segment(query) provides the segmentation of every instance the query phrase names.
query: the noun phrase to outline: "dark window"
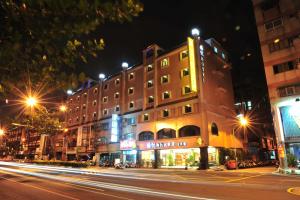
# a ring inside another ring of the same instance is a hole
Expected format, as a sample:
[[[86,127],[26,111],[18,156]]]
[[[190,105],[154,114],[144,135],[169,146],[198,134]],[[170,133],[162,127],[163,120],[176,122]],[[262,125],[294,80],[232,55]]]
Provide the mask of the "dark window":
[[[185,105],[184,108],[184,113],[191,113],[192,111],[192,106],[190,105]]]
[[[179,137],[183,137],[196,136],[200,136],[200,128],[197,126],[192,125],[189,125],[185,126],[179,129]]]
[[[153,56],[154,54],[154,50],[152,49],[148,49],[150,50],[147,50],[146,54],[146,58],[149,58]]]
[[[188,51],[186,50],[181,52],[180,53],[180,60],[182,60],[187,57],[188,57]]]
[[[143,131],[145,132],[141,132],[139,135],[139,141],[141,141],[154,140],[154,133],[149,131]]]
[[[166,109],[165,110],[164,109],[162,113],[163,117],[168,117],[169,115],[169,111],[170,110]]]
[[[134,106],[134,102],[130,102],[129,104],[129,108],[133,108]]]
[[[160,130],[157,132],[157,138],[160,139],[175,138],[176,138],[176,131],[173,129],[169,128],[165,128]]]
[[[189,86],[185,86],[184,89],[184,94],[186,94],[191,93],[191,90]]]
[[[218,129],[217,124],[213,122],[211,125],[211,131],[212,135],[218,135]]]
[[[147,66],[147,71],[149,72],[153,70],[153,64],[152,66],[151,64]]]
[[[133,72],[129,74],[129,80],[132,80],[134,77],[134,73]]]
[[[115,81],[115,85],[119,85],[120,81],[120,79],[116,79]]]
[[[153,103],[154,101],[154,97],[153,96],[149,96],[148,99],[148,103]]]
[[[105,91],[108,87],[108,84],[105,84],[104,87]]]
[[[115,109],[116,112],[120,111],[120,107],[118,106],[116,106]]]
[[[128,89],[128,94],[133,94],[134,90],[134,88],[132,87]]]
[[[170,93],[168,92],[164,92],[163,95],[163,99],[169,99],[170,97]]]
[[[266,23],[265,22],[265,27],[266,31],[272,31],[272,30],[282,26],[283,23],[282,18],[277,18],[277,19],[270,21]]]
[[[153,86],[153,81],[151,80],[150,79],[147,83],[147,87],[150,88]]]
[[[189,69],[187,68],[185,69],[183,69],[182,74],[182,76],[188,76],[189,74]]]
[[[117,100],[119,97],[119,93],[118,92],[114,94],[116,95],[114,96]]]
[[[149,115],[148,114],[144,114],[143,117],[143,121],[148,121],[149,119]]]
[[[292,70],[297,69],[297,64],[299,64],[295,61],[291,61],[287,62],[279,64],[273,66],[273,70],[274,74],[276,74]]]
[[[161,83],[168,83],[169,81],[169,76],[167,75],[165,75],[161,77]]]

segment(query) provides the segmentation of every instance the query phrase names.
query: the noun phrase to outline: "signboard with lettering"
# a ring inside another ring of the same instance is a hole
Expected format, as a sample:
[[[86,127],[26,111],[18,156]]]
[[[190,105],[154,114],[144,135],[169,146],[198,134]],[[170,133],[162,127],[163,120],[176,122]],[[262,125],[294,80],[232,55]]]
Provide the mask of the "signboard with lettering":
[[[160,140],[154,141],[156,140],[150,141],[138,141],[137,144],[140,150],[160,149],[171,149],[190,148],[194,148],[199,147],[202,145],[202,141],[200,145],[199,142],[199,137],[191,137],[187,138],[180,138],[168,139]]]
[[[134,140],[124,140],[120,141],[120,149],[123,150],[135,149],[136,147],[136,141]]]
[[[119,129],[118,116],[117,114],[112,114],[111,127],[111,137],[110,141],[113,142],[118,142],[119,133]]]

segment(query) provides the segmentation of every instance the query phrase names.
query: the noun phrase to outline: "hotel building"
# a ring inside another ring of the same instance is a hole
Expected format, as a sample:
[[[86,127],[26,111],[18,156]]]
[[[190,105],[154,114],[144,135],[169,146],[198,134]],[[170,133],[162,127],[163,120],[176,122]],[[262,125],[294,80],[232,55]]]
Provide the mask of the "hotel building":
[[[198,166],[205,169],[210,165],[218,164],[222,158],[224,149],[242,149],[245,138],[233,130],[235,119],[233,92],[227,52],[213,39],[204,40],[198,36],[188,37],[186,42],[169,51],[164,51],[156,44],[149,46],[142,52],[143,58],[141,64],[129,67],[125,63],[121,72],[107,78],[103,78],[98,82],[91,82],[70,96],[67,101],[68,110],[66,117],[68,132],[63,140],[62,155],[69,159],[79,159],[85,156],[95,156],[98,161],[105,161],[112,162],[116,161],[136,163],[145,167],[173,167]]]
[[[286,154],[293,154],[300,161],[300,69],[299,65],[300,51],[300,1],[294,0],[253,0],[253,3],[257,26],[263,58],[273,118],[274,125],[278,146],[278,155],[280,159],[281,168],[287,168]]]

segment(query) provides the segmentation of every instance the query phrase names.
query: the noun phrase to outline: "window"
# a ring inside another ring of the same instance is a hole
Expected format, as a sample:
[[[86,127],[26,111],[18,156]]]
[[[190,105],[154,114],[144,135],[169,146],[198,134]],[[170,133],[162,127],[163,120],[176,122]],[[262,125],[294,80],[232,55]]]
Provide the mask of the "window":
[[[115,80],[115,85],[119,85],[120,83],[120,79],[119,78]]]
[[[135,79],[134,78],[134,73],[132,71],[128,76],[129,80]]]
[[[77,101],[80,101],[80,96],[77,96]]]
[[[154,102],[154,97],[153,96],[149,96],[148,98],[148,102],[149,104]]]
[[[153,70],[153,65],[151,64],[150,63],[147,67],[147,72],[149,72]]]
[[[213,122],[211,125],[211,131],[212,135],[218,135],[218,129],[217,124]]]
[[[297,69],[297,65],[298,65],[297,61],[289,61],[287,62],[275,65],[273,65],[273,70],[274,74],[276,74],[292,70]]]
[[[106,96],[104,97],[103,98],[103,102],[106,103],[107,103],[108,99],[108,97]]]
[[[141,141],[154,140],[154,133],[149,131],[144,131],[140,133],[138,138],[140,142]]]
[[[79,121],[79,117],[76,117],[76,121],[78,122]]]
[[[153,80],[149,80],[147,83],[147,88],[149,88],[153,87]]]
[[[127,118],[127,124],[130,125],[136,125],[136,118],[134,117],[130,117],[132,118]]]
[[[176,138],[176,130],[169,128],[164,128],[160,130],[157,132],[157,139],[163,139],[172,138]]]
[[[164,109],[162,112],[162,116],[164,117],[168,117],[169,115],[169,110],[168,109]]]
[[[83,104],[82,107],[82,109],[86,109],[86,104]]]
[[[183,93],[184,95],[187,94],[191,93],[191,89],[190,86],[185,86],[183,89]]]
[[[104,86],[104,90],[107,90],[108,88],[108,84],[105,84]]]
[[[188,52],[189,51],[185,50],[181,52],[180,53],[180,60],[184,60],[183,59],[188,57]]]
[[[103,112],[104,115],[107,115],[108,114],[108,110],[106,109],[104,109]]]
[[[134,88],[132,87],[131,86],[128,90],[128,94],[133,94],[134,92]]]
[[[120,106],[118,104],[115,108],[115,112],[119,112],[120,110]]]
[[[276,89],[278,90],[278,94],[280,97],[284,97],[289,96],[296,95],[300,94],[300,84],[296,84],[298,85],[291,85],[283,87]]]
[[[185,137],[196,136],[200,136],[201,132],[200,134],[200,127],[192,125],[186,125],[188,126],[181,127],[179,130],[179,137]]]
[[[82,122],[85,122],[86,116],[87,115],[83,115],[82,118]]]
[[[268,45],[270,53],[284,49],[288,48],[292,46],[293,46],[293,38],[290,38],[281,40],[275,42],[275,41],[271,43]]]
[[[149,119],[149,113],[148,115],[147,113],[143,115],[143,121],[148,121]]]
[[[84,93],[84,97],[86,98],[87,97],[87,93]]]
[[[93,91],[94,94],[97,94],[98,92],[98,88],[95,88]]]
[[[215,53],[218,53],[218,48],[214,46],[213,48]]]
[[[93,106],[96,106],[97,104],[97,100],[94,100],[93,102]]]
[[[282,26],[283,24],[282,18],[277,18],[277,19],[270,21],[266,23],[265,22],[265,27],[266,31],[271,31]]]
[[[96,119],[97,117],[97,113],[95,111],[93,114],[93,118]]]
[[[164,84],[169,82],[169,75],[165,75],[161,77],[161,83]]]
[[[119,92],[117,92],[114,94],[114,98],[117,99],[119,98]]]
[[[163,93],[162,98],[165,99],[169,99],[170,97],[170,93],[171,92],[167,91]]]
[[[163,68],[169,66],[169,58],[165,58],[161,60],[161,67]]]
[[[129,104],[129,108],[132,109],[130,108],[134,108],[134,102],[132,100]]]
[[[77,113],[79,111],[79,107],[77,105],[76,110]]]
[[[181,75],[182,77],[190,75],[189,74],[189,68],[186,68],[182,70]]]
[[[188,105],[185,105],[184,108],[184,112],[185,114],[193,112],[192,111],[192,107],[189,103]]]

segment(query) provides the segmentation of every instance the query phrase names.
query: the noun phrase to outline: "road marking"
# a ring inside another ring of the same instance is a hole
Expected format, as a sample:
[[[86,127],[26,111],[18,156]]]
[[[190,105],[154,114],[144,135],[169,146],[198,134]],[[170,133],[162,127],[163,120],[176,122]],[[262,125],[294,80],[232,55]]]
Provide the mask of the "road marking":
[[[300,187],[297,187],[293,188],[289,188],[288,187],[287,192],[294,195],[299,195],[300,197]]]
[[[43,188],[35,186],[29,184],[23,183],[16,181],[12,180],[2,177],[0,177],[2,179],[4,179],[11,182],[18,183],[24,185],[28,187],[30,187],[40,190],[45,191],[49,193],[54,194],[58,196],[59,196],[70,199],[75,200],[81,200],[77,198],[76,198],[60,193],[56,192]]]
[[[228,183],[237,181],[249,179],[262,176],[266,174],[260,174],[258,175],[250,176],[236,179],[233,179],[225,181],[226,182]]]

